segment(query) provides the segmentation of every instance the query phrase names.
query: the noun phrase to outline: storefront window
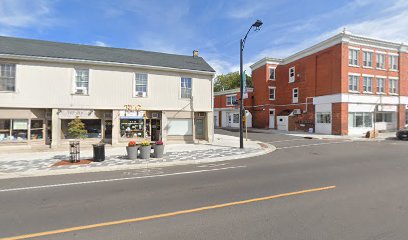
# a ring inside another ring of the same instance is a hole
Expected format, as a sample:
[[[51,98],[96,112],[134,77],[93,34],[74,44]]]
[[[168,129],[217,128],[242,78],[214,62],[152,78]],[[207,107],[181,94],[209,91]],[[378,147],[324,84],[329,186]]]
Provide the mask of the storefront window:
[[[318,113],[316,114],[317,116],[317,123],[331,123],[331,113]]]
[[[406,112],[406,126],[408,126],[408,109]]]
[[[122,138],[144,138],[144,120],[142,119],[121,119],[120,122],[120,134]]]
[[[27,140],[28,138],[28,120],[26,119],[15,119],[13,120],[12,121],[12,135],[11,140],[18,140],[16,141],[23,140]]]
[[[3,141],[10,140],[11,123],[10,123],[11,121],[7,119],[0,119],[0,142]]]
[[[81,122],[84,123],[85,130],[87,131],[85,138],[102,138],[101,127],[101,120],[99,119],[81,119]],[[61,125],[62,123],[62,132],[65,139],[70,139],[71,137],[69,136],[68,127],[68,123],[72,121],[72,119],[63,119]]]
[[[391,112],[389,113],[376,113],[376,122],[386,122],[391,123],[392,121],[392,114]]]
[[[39,140],[44,138],[43,135],[43,120],[32,119],[31,122],[30,136],[31,140]]]
[[[373,119],[373,115],[372,113],[362,112],[351,112],[353,113],[349,113],[349,127],[352,128],[370,128],[372,127]]]

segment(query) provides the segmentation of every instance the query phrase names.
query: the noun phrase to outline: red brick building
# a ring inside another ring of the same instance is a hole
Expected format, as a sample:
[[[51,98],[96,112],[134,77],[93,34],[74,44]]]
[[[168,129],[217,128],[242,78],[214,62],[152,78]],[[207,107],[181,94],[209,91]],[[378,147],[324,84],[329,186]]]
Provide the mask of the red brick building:
[[[408,125],[408,45],[380,40],[354,35],[344,31],[316,45],[283,59],[267,58],[262,59],[251,66],[254,92],[253,107],[253,127],[264,128],[275,128],[283,130],[312,130],[319,133],[343,135],[362,134],[370,130],[390,131],[402,128]]]
[[[214,127],[233,128],[239,128],[239,107],[240,93],[240,89],[234,89],[230,90],[216,92],[214,94]],[[246,115],[247,127],[252,127],[252,109],[254,96],[253,95],[253,89],[248,87],[248,98],[244,99],[244,107],[246,111]]]

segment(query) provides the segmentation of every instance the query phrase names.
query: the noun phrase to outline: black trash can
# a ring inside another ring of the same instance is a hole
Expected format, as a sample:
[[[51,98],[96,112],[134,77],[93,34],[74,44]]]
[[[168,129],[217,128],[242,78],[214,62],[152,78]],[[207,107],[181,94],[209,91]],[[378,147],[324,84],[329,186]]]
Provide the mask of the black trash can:
[[[93,161],[98,162],[104,161],[105,159],[105,144],[101,143],[97,144],[93,144]]]

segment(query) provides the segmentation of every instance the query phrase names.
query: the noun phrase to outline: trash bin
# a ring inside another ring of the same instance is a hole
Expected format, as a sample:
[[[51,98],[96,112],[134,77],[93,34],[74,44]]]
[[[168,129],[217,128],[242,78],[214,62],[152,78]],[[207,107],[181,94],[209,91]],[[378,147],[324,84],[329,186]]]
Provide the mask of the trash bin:
[[[93,161],[98,162],[104,161],[105,159],[105,144],[101,143],[97,144],[93,144]]]

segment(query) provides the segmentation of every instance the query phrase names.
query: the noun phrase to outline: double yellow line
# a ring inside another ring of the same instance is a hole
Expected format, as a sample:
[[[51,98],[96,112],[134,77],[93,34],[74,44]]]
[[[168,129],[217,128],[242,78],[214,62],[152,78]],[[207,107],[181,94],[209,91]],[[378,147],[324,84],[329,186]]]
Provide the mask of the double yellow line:
[[[208,206],[197,208],[166,213],[160,214],[137,218],[128,219],[108,222],[94,224],[75,227],[61,229],[18,236],[2,238],[0,240],[16,240],[33,238],[65,233],[70,232],[104,227],[128,223],[132,223],[162,218],[175,216],[185,214],[199,212],[209,210],[222,208],[239,205],[274,199],[279,198],[308,193],[321,191],[328,190],[336,188],[336,186],[328,186],[326,187],[316,188],[299,191],[280,194],[257,198],[215,205]]]

